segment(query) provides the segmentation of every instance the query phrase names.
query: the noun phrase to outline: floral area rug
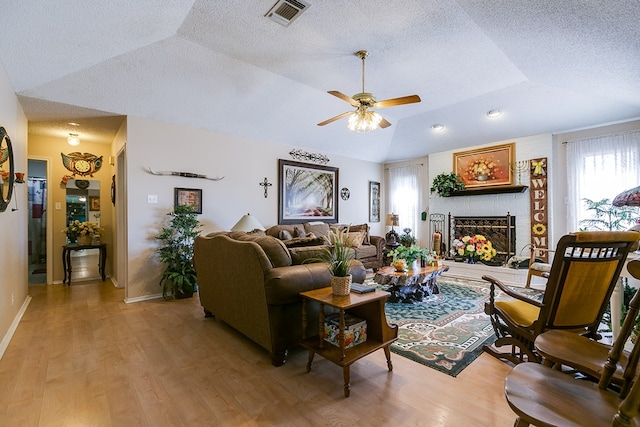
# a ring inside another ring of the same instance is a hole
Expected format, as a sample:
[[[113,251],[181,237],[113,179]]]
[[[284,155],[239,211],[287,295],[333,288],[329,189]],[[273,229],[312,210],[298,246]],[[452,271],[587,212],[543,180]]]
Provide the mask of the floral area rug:
[[[484,304],[489,298],[489,283],[481,281],[470,281],[451,278],[439,278],[437,282],[441,293],[426,298],[423,302],[414,304],[400,303],[387,303],[385,309],[388,322],[397,324],[399,328],[398,340],[391,347],[391,351],[454,377],[480,355],[484,344],[491,344],[496,340],[489,318],[484,312]],[[540,291],[517,288],[533,297]],[[383,290],[384,286],[376,285]]]

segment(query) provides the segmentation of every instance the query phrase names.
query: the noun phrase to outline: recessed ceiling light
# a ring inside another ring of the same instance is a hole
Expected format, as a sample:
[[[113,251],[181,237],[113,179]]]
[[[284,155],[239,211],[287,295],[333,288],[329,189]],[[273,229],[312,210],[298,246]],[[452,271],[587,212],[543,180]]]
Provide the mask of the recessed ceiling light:
[[[492,109],[487,112],[487,116],[491,118],[495,118],[500,116],[502,115],[502,111],[499,109]]]
[[[68,125],[75,126],[80,126],[80,124],[75,122],[68,122]]]
[[[445,127],[444,125],[440,124],[433,124],[431,127],[433,131],[437,132],[441,132],[444,131]]]

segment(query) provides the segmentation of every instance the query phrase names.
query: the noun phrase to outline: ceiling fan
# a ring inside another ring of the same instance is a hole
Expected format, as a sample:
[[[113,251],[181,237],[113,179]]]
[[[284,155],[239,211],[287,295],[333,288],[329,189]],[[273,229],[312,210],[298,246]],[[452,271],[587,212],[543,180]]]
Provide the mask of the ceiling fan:
[[[392,124],[376,112],[367,110],[370,108],[382,108],[414,103],[422,101],[418,95],[413,95],[379,101],[377,101],[372,93],[367,93],[364,88],[365,60],[369,53],[365,50],[361,50],[354,53],[362,60],[362,92],[356,94],[350,97],[338,91],[328,91],[328,93],[341,99],[356,107],[356,110],[343,113],[317,124],[323,126],[345,117],[349,116],[349,120],[347,126],[350,130],[357,132],[367,132],[375,129],[379,127],[386,128]]]

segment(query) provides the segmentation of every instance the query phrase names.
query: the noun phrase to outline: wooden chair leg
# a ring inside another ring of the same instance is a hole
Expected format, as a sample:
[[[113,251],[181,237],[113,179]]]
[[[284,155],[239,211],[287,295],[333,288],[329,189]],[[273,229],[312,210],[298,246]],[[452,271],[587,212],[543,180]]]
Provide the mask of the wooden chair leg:
[[[519,417],[515,420],[514,427],[526,427],[530,426],[530,423],[526,422]]]

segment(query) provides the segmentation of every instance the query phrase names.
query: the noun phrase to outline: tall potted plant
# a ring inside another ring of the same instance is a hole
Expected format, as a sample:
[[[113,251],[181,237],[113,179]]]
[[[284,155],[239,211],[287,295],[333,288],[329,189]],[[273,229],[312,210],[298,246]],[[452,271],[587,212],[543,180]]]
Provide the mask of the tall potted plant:
[[[160,283],[163,289],[163,297],[170,295],[177,299],[191,297],[197,290],[197,282],[195,269],[193,263],[193,250],[194,240],[200,233],[199,229],[202,225],[197,218],[197,214],[191,205],[180,205],[167,215],[171,217],[169,222],[155,238],[160,242],[160,246],[156,250],[160,257],[160,261],[166,265]]]

